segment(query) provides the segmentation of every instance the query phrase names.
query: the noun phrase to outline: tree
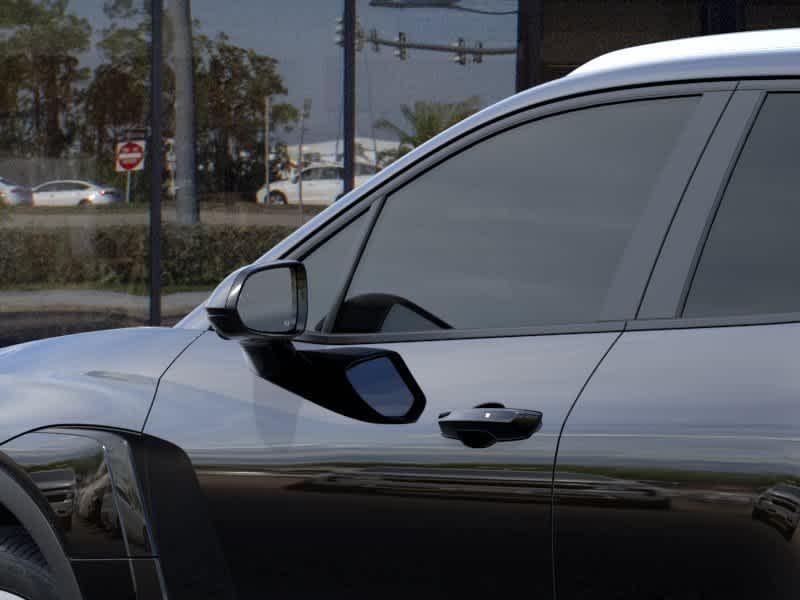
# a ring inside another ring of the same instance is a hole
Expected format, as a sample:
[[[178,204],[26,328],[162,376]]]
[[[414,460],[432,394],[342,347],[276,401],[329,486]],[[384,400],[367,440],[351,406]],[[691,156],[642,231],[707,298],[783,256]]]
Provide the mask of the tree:
[[[62,156],[78,138],[78,119],[75,108],[80,86],[89,78],[89,70],[80,66],[78,56],[89,48],[92,30],[88,21],[67,12],[68,0],[15,0],[7,3],[0,11],[0,24],[8,31],[0,43],[0,72],[4,75],[3,84],[4,90],[0,97],[0,108],[9,123],[4,141],[11,144],[14,151],[24,155]]]
[[[416,101],[412,107],[408,105],[401,105],[401,113],[406,123],[406,128],[401,127],[386,119],[380,119],[375,124],[376,129],[387,131],[395,135],[400,140],[397,150],[380,152],[379,162],[385,164],[398,158],[453,125],[474,113],[480,108],[480,101],[478,97],[471,97],[463,101],[452,103],[445,103],[429,101]]]
[[[105,61],[95,69],[92,81],[83,93],[81,98],[84,110],[82,149],[86,152],[105,157],[113,155],[115,143],[124,137],[127,132],[133,129],[143,129],[146,122],[149,103],[149,80],[148,31],[149,23],[143,21],[134,27],[119,27],[115,25],[104,32],[104,36],[97,45]]]
[[[198,143],[201,164],[210,166],[202,172],[213,173],[213,178],[206,178],[205,185],[212,191],[244,190],[253,191],[264,181],[264,166],[259,157],[263,156],[264,148],[262,136],[264,117],[264,97],[286,94],[275,59],[232,44],[224,33],[213,39],[198,37],[196,43],[198,62],[196,76],[199,138]],[[287,103],[271,102],[271,122],[274,128],[288,129],[300,118],[297,108]]]

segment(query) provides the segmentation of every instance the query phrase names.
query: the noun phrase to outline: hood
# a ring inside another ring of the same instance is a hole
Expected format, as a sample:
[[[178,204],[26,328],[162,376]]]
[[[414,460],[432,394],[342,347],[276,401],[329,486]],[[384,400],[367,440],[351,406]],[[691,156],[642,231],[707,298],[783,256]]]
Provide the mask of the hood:
[[[32,342],[0,349],[0,443],[33,429],[56,425],[91,425],[141,430],[155,393],[158,380],[172,362],[202,331],[171,328],[131,328],[73,335]]]

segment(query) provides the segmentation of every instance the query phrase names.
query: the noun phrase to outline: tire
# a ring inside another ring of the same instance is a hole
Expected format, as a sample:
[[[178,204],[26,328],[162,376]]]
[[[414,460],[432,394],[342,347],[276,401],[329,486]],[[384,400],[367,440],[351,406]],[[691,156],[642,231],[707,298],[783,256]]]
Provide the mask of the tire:
[[[283,205],[287,205],[287,199],[285,195],[281,192],[277,191],[271,191],[269,195],[268,202],[269,206]]]
[[[56,584],[48,570],[46,561],[35,544],[22,527],[0,527],[0,597],[4,600],[17,597],[26,600],[58,600],[59,596]]]
[[[92,206],[92,203],[90,199],[86,198],[81,200],[78,204],[78,206],[83,207],[88,207]]]

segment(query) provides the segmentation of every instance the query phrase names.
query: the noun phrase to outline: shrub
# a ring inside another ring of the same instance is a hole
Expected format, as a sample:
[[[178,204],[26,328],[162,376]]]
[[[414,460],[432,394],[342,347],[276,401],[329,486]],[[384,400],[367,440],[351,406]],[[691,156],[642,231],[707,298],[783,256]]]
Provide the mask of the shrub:
[[[88,287],[146,289],[149,265],[149,227],[142,225],[121,225],[91,229],[71,228],[0,228],[0,288],[50,287],[84,285]],[[292,228],[280,226],[256,226],[210,225],[184,226],[164,224],[162,236],[162,284],[166,287],[212,287],[233,270],[254,260],[290,233]]]

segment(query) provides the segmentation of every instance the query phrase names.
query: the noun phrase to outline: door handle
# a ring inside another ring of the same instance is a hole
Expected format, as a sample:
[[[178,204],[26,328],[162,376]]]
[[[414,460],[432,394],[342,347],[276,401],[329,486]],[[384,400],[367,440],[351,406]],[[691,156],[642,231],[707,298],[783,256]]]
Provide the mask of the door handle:
[[[497,442],[517,441],[529,438],[541,428],[543,414],[538,411],[508,408],[498,403],[489,403],[479,405],[472,409],[447,411],[439,415],[438,422],[442,435],[447,438],[460,440],[464,445],[473,448],[484,448],[492,446]]]

